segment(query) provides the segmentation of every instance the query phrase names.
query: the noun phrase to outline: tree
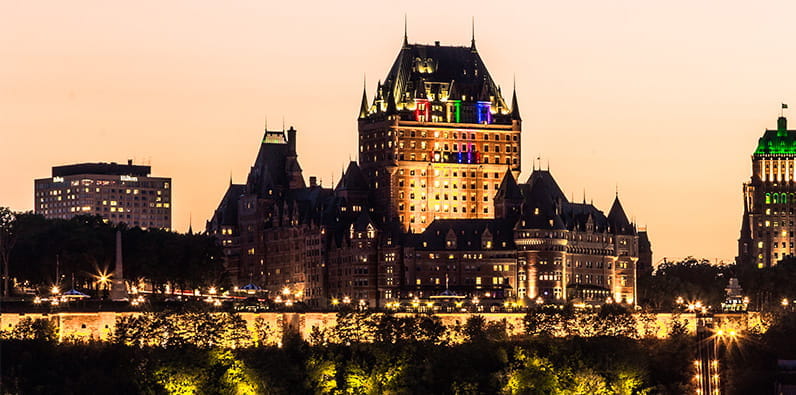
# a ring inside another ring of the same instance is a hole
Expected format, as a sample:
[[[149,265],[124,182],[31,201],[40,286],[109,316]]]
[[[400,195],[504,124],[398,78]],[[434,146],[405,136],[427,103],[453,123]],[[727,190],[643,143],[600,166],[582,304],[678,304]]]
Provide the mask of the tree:
[[[16,235],[14,231],[15,221],[15,214],[7,207],[0,207],[0,261],[2,262],[3,270],[3,297],[9,297],[9,286],[10,272],[9,274],[10,256],[11,252],[16,242]]]
[[[719,307],[725,296],[724,290],[730,277],[734,274],[734,267],[712,265],[708,260],[689,257],[679,262],[668,262],[659,266],[653,275],[640,276],[638,283],[639,303],[657,310],[669,310],[675,303],[676,298],[681,296],[688,301],[700,301],[706,306]]]

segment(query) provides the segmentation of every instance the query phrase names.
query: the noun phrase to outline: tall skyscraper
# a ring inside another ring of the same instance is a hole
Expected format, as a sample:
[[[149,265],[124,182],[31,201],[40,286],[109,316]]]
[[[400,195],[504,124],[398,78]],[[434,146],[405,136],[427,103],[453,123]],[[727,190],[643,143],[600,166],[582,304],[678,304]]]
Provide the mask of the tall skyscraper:
[[[49,218],[67,219],[77,215],[97,215],[112,223],[124,223],[131,227],[171,229],[171,179],[164,177],[150,177],[151,166],[132,165],[132,159],[127,164],[107,163],[86,163],[52,167],[52,177],[34,180],[35,193],[34,212]]]
[[[423,232],[434,219],[465,218],[494,218],[492,200],[507,169],[516,177],[520,171],[520,143],[521,119],[515,91],[510,108],[504,99],[500,88],[492,79],[476,48],[474,37],[469,47],[441,46],[438,41],[433,45],[409,44],[405,36],[402,47],[384,82],[378,83],[374,99],[370,103],[364,90],[359,117],[359,163],[374,192],[376,204],[383,209],[381,221],[400,223],[405,231]]]
[[[794,219],[794,193],[796,189],[794,182],[794,160],[796,160],[796,130],[787,130],[787,119],[782,116],[778,118],[776,130],[766,130],[758,142],[757,147],[752,156],[752,174],[749,182],[743,184],[744,210],[739,241],[739,254],[737,260],[738,264],[753,265],[759,268],[774,266],[782,259],[794,255]]]

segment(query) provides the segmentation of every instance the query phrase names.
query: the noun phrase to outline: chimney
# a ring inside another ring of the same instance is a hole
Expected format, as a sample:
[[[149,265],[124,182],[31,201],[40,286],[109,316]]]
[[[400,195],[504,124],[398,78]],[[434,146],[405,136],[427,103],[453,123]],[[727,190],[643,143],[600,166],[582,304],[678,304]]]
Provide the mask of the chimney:
[[[291,154],[295,155],[296,153],[296,131],[292,125],[287,132],[288,134],[288,150]]]
[[[132,159],[128,159],[128,166],[132,166],[133,162],[133,161]]]
[[[317,177],[315,176],[310,176],[309,179],[310,187],[316,187],[317,185]]]

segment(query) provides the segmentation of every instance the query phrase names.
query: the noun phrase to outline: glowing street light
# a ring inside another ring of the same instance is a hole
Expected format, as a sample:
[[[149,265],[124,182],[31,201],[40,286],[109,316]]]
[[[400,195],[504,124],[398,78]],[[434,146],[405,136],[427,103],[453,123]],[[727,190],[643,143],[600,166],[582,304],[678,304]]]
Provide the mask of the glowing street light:
[[[217,294],[217,290],[216,287],[212,286],[211,286],[208,291],[209,294],[213,295]]]
[[[781,304],[783,307],[787,307],[789,304],[789,302],[787,298],[783,298],[781,302]]]
[[[60,292],[60,288],[56,285],[52,287],[51,290],[50,290],[53,295],[58,295]]]
[[[341,301],[345,304],[350,304],[351,302],[351,300],[349,296],[344,296],[343,300]]]
[[[288,287],[284,287],[282,290],[282,294],[286,296],[290,295],[291,293],[290,289]]]

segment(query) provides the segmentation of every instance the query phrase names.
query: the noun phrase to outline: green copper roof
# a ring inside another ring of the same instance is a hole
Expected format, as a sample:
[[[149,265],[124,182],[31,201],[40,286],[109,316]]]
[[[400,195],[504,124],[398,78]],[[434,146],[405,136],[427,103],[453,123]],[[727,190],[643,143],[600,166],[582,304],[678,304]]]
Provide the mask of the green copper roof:
[[[764,134],[759,140],[758,145],[754,153],[755,155],[778,154],[796,154],[796,130],[787,130],[787,120],[783,117],[778,118],[778,126],[777,130],[766,130]]]
[[[787,131],[787,136],[782,136],[778,135],[776,130],[767,130],[763,136],[759,140],[758,145],[754,153],[755,155],[774,154],[796,154],[796,131],[792,130]]]

